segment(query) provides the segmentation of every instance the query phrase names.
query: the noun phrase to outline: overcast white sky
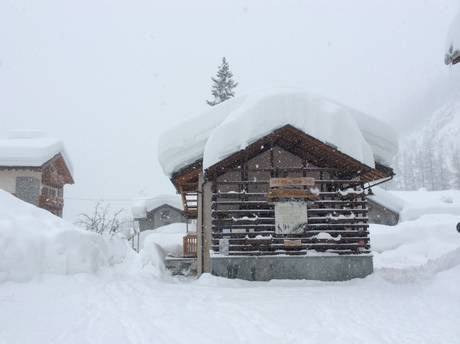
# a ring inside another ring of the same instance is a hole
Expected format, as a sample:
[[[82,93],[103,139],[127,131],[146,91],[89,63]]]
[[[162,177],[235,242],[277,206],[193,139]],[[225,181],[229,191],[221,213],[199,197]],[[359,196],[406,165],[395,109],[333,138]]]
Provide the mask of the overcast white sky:
[[[157,139],[163,130],[206,109],[205,99],[209,98],[210,78],[223,56],[227,57],[239,84],[238,93],[275,86],[299,86],[374,115],[398,127],[401,133],[407,132],[444,99],[451,88],[459,85],[460,75],[443,65],[444,43],[450,22],[460,7],[458,0],[409,0],[249,1],[241,0],[149,1],[145,0],[117,1],[102,0],[48,1],[0,0],[0,129],[38,129],[63,139],[73,162],[76,184],[66,188],[66,217],[73,220],[79,212],[88,210],[98,198],[110,199],[114,207],[127,207],[135,198],[173,192],[173,187],[157,163]]]

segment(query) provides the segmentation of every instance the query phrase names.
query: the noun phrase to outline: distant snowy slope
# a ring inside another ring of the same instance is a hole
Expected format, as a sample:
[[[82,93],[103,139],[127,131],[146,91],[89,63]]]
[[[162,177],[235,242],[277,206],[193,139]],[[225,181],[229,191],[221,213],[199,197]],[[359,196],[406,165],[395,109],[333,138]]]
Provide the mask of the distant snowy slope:
[[[115,254],[115,247],[98,235],[79,229],[46,211],[18,199],[10,194],[0,190],[0,282],[9,281],[27,281],[45,273],[62,274],[91,273],[97,271],[103,266],[110,265]]]
[[[460,189],[460,93],[432,114],[432,115],[421,128],[417,130],[400,142],[400,149],[394,164],[397,176],[395,180],[396,186],[401,189],[415,190],[421,187],[425,187],[432,190],[455,188]]]

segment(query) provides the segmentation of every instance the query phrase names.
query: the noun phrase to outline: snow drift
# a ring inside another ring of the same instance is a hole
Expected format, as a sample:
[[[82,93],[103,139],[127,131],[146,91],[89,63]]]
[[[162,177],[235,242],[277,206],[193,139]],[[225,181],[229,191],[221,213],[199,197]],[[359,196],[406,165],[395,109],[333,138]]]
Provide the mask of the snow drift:
[[[403,222],[393,227],[381,225],[371,225],[370,230],[371,246],[374,256],[374,265],[376,269],[385,268],[404,269],[423,266],[433,261],[440,259],[445,255],[460,249],[460,235],[456,230],[456,225],[460,220],[460,213],[458,216],[442,214],[423,215],[416,220]]]
[[[116,263],[126,254],[127,245],[120,247],[119,243],[106,241],[99,235],[79,229],[46,211],[18,199],[10,194],[0,190],[0,282],[9,281],[26,281],[34,278],[44,273],[62,274],[91,273],[98,271],[101,267]],[[119,252],[124,248],[125,252]]]
[[[322,141],[337,146],[340,151],[373,168],[375,161],[388,165],[397,151],[397,137],[393,130],[386,124],[358,111],[329,100],[299,90],[285,90],[281,91],[259,92],[234,98],[216,106],[202,115],[192,119],[163,133],[160,138],[159,160],[166,175],[171,175],[181,168],[203,157],[204,169],[210,166],[238,150],[242,149],[259,138],[285,125],[289,124]]]

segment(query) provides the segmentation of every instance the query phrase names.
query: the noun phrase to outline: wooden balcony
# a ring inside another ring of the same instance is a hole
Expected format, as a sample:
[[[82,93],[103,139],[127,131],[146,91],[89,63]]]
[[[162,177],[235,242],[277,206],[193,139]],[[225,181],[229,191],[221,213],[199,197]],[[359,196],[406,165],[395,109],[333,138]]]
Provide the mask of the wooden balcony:
[[[54,214],[59,215],[63,212],[62,211],[64,205],[64,201],[62,197],[52,197],[41,195],[39,197],[39,207],[47,210],[53,213]]]
[[[197,257],[197,237],[196,233],[189,233],[183,237],[183,256],[188,258],[191,257]]]

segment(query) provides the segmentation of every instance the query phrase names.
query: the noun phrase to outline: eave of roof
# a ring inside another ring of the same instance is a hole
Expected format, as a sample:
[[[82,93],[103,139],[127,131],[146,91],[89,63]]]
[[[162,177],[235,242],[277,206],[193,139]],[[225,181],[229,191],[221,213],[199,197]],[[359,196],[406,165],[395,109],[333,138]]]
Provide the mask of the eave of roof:
[[[390,177],[394,175],[393,169],[377,163],[374,169],[345,154],[333,147],[319,140],[290,125],[286,125],[259,139],[245,148],[231,155],[210,167],[206,171],[207,177],[214,177],[225,172],[226,168],[242,161],[243,157],[250,158],[261,153],[261,146],[266,150],[269,146],[280,142],[278,138],[287,137],[291,139],[295,137],[300,142],[302,141],[310,147],[315,147],[313,150],[323,158],[329,156],[328,161],[330,165],[337,164],[341,161],[340,168],[345,172],[355,173],[359,175],[363,181],[368,182]],[[179,192],[186,183],[192,181],[197,183],[197,178],[202,169],[202,158],[183,168],[174,174],[171,180]],[[303,150],[305,155],[312,154],[310,152]],[[295,147],[295,144],[290,148]]]

